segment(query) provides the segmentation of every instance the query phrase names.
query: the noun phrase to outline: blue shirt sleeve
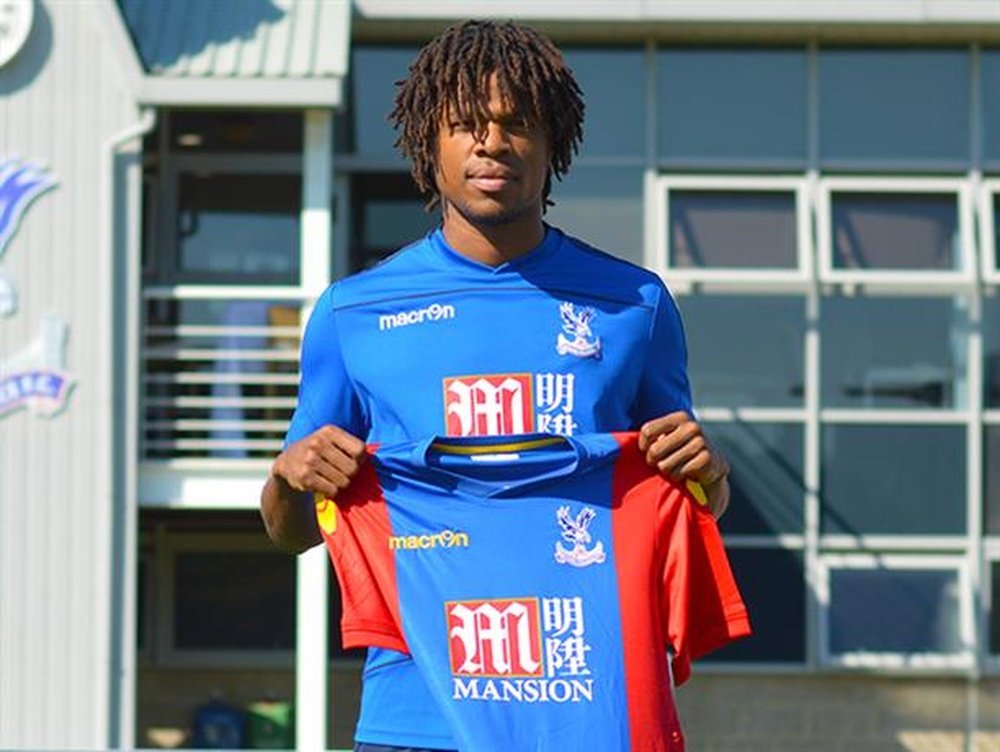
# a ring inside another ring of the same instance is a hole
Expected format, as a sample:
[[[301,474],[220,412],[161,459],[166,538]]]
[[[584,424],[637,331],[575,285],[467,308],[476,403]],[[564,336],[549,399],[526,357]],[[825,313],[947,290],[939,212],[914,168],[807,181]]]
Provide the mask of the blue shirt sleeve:
[[[301,378],[298,393],[298,402],[284,442],[286,446],[306,436],[325,425],[335,425],[363,439],[368,434],[368,420],[343,358],[343,344],[333,301],[336,285],[327,289],[317,301],[306,328],[302,344],[301,361]]]
[[[646,359],[641,372],[634,417],[636,427],[649,420],[682,409],[694,417],[690,385],[687,372],[687,351],[684,331],[680,313],[673,298],[662,283],[658,283],[655,307],[646,353]]]

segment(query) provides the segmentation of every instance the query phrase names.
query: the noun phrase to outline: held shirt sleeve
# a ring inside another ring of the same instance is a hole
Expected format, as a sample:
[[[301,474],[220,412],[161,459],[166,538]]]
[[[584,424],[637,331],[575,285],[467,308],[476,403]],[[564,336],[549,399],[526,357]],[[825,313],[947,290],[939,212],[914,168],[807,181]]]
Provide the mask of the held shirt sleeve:
[[[303,339],[301,357],[301,378],[298,401],[286,438],[286,446],[306,436],[325,425],[335,425],[356,436],[365,437],[368,431],[366,416],[343,358],[341,333],[338,328],[337,313],[334,308],[336,285],[331,285],[318,300],[307,325]]]

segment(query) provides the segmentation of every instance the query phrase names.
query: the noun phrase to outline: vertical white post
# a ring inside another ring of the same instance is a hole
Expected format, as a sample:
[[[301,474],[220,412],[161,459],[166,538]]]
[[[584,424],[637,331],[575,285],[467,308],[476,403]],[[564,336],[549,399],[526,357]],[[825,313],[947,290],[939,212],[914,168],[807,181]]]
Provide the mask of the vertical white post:
[[[324,548],[317,547],[298,557],[296,601],[296,749],[302,752],[320,752],[326,749],[328,698],[327,688],[328,666],[327,630],[329,563]],[[332,184],[332,112],[328,110],[310,110],[304,114],[304,140],[302,178],[302,206],[300,222],[300,285],[305,295],[302,316],[303,325],[308,319],[314,303],[331,279],[330,256]]]

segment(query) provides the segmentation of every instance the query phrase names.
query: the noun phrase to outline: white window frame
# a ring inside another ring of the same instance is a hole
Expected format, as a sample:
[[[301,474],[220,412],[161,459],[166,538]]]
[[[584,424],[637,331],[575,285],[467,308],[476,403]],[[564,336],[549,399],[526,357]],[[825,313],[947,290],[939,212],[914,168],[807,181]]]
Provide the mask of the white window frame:
[[[986,179],[981,184],[979,194],[979,209],[981,248],[980,253],[981,273],[983,281],[990,284],[1000,284],[1000,253],[997,249],[997,238],[995,228],[994,198],[1000,196],[1000,178]]]
[[[968,559],[962,554],[940,556],[885,553],[854,553],[850,554],[822,554],[819,559],[816,591],[820,612],[818,628],[820,662],[822,666],[849,669],[864,669],[871,668],[912,672],[924,672],[966,670],[974,668],[976,659],[974,617],[971,581]],[[860,651],[835,655],[830,650],[831,623],[830,582],[832,571],[841,569],[896,570],[929,570],[952,571],[957,574],[959,594],[958,625],[962,650],[957,653],[909,653]]]
[[[931,290],[950,289],[972,285],[976,279],[973,192],[969,180],[962,178],[823,177],[819,179],[817,187],[817,247],[819,259],[819,276],[822,283],[898,287],[915,286]],[[837,192],[881,193],[890,196],[902,194],[955,194],[959,236],[959,268],[954,270],[927,269],[883,270],[834,269],[832,235],[832,203]]]
[[[190,650],[177,648],[175,642],[174,598],[176,590],[175,564],[178,554],[197,552],[214,554],[237,553],[265,553],[279,555],[273,545],[263,536],[251,533],[218,531],[210,533],[165,533],[157,559],[159,587],[156,594],[157,612],[160,616],[157,625],[155,648],[159,663],[176,667],[242,667],[291,669],[294,665],[294,648],[290,650]]]
[[[655,205],[652,213],[655,231],[655,241],[647,245],[646,266],[657,272],[668,282],[695,283],[721,283],[729,285],[790,284],[796,287],[805,287],[813,276],[813,249],[808,182],[805,177],[728,175],[708,176],[658,174],[653,188]],[[669,210],[670,192],[674,190],[692,192],[743,192],[750,194],[765,192],[787,192],[794,197],[796,220],[797,265],[793,268],[776,268],[751,269],[731,267],[693,268],[680,268],[671,266],[670,221]]]

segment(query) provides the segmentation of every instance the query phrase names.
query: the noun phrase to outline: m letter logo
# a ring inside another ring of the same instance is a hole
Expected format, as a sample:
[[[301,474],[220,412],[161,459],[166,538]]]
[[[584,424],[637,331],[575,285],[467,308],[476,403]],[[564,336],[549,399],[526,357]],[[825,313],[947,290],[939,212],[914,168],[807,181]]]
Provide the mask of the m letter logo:
[[[518,677],[543,676],[541,635],[538,600],[534,598],[522,599],[457,601],[445,602],[451,669],[454,675],[489,677]]]
[[[445,421],[447,436],[486,436],[507,435],[534,431],[532,387],[531,374],[495,374],[444,378]]]

